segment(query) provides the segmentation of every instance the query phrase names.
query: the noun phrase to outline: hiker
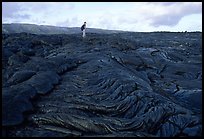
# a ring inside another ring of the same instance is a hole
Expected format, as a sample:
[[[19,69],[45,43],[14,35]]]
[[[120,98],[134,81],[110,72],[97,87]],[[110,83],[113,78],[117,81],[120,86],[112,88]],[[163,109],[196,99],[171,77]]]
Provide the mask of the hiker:
[[[86,25],[86,22],[84,22],[84,23],[81,27],[82,35],[83,39],[86,35],[85,34]]]

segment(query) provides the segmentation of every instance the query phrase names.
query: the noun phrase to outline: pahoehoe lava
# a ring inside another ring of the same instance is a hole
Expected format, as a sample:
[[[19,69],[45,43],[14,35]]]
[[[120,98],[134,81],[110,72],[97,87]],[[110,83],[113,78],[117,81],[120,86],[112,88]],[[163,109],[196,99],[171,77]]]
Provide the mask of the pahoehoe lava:
[[[95,137],[146,137],[153,137],[202,136],[202,64],[202,33],[196,32],[179,33],[167,32],[137,33],[128,32],[126,33],[100,34],[94,33],[88,33],[86,38],[82,39],[80,34],[71,34],[41,35],[24,33],[2,34],[2,80],[3,84],[2,91],[2,132],[3,136],[16,137],[68,137],[72,136]]]

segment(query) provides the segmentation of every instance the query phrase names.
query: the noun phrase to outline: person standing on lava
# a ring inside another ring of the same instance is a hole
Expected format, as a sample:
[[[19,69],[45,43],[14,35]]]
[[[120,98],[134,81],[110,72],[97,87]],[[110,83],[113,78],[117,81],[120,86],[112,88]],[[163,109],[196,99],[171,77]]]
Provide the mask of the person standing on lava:
[[[86,35],[85,33],[86,27],[86,22],[84,22],[84,23],[81,27],[82,35],[83,39]]]

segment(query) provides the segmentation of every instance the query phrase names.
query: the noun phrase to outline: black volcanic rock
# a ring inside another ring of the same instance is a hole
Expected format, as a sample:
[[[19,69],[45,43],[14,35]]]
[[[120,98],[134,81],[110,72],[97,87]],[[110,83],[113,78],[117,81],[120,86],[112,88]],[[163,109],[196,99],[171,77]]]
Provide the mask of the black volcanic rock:
[[[54,85],[58,83],[60,78],[55,72],[51,71],[41,71],[39,72],[26,82],[28,84],[32,85],[37,91],[37,93],[42,94],[48,93],[53,88],[53,84]]]
[[[81,34],[37,35],[25,33],[3,34],[3,53],[2,62],[4,66],[2,71],[3,77],[2,101],[3,107],[2,119],[4,136],[21,137],[70,137],[74,136],[91,137],[170,137],[183,136],[187,137],[201,136],[202,126],[202,67],[202,54],[201,33],[173,33],[168,32],[138,33],[125,32],[127,33],[107,34],[87,33],[87,37],[82,39]]]
[[[36,74],[36,72],[27,70],[28,71],[19,71],[15,73],[14,74],[9,80],[8,78],[8,82],[10,85],[20,83],[30,78],[35,74]]]
[[[22,55],[14,54],[13,55],[9,57],[8,62],[8,63],[10,66],[15,65],[20,65],[29,60],[29,58],[23,55],[22,57]]]
[[[30,110],[32,110],[33,107],[30,101],[29,100],[35,96],[37,92],[32,86],[23,84],[24,85],[18,85],[12,86],[9,88],[3,88],[2,91],[2,125],[5,126],[9,126],[16,125],[22,123],[24,119],[23,114],[23,112]]]
[[[35,51],[33,49],[25,48],[23,49],[21,49],[20,53],[24,55],[30,56],[34,56],[35,55]]]

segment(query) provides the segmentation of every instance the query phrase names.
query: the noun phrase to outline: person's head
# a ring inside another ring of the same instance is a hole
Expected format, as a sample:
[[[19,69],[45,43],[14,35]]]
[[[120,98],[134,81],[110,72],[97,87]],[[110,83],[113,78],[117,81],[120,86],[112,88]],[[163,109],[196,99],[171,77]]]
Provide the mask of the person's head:
[[[86,22],[83,23],[86,24]]]

